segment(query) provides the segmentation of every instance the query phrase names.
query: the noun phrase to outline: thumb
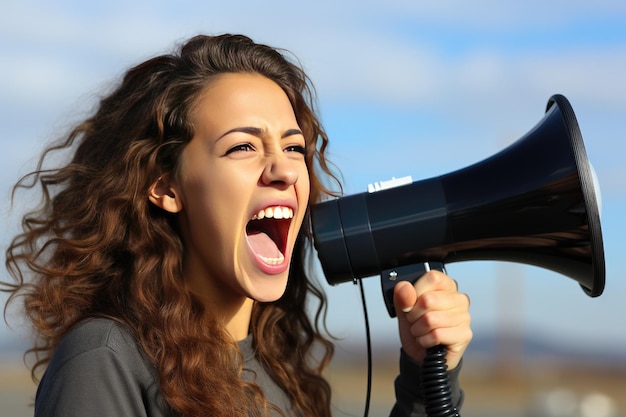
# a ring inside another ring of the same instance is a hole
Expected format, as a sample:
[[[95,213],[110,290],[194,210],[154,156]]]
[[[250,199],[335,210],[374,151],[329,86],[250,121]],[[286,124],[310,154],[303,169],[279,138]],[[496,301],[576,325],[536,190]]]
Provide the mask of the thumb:
[[[394,305],[397,317],[402,317],[411,310],[417,301],[417,294],[414,287],[410,282],[406,281],[401,281],[395,285],[394,290]]]

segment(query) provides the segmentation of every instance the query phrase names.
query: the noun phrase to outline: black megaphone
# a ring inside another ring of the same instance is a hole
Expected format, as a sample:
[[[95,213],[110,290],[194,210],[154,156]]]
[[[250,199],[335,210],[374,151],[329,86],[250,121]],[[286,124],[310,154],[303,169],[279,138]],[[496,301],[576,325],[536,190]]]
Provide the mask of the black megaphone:
[[[356,194],[322,202],[310,207],[314,243],[327,281],[332,285],[381,274],[384,297],[389,314],[395,316],[392,293],[394,284],[402,279],[414,281],[432,265],[439,268],[448,263],[472,260],[495,260],[516,262],[545,268],[572,278],[580,284],[585,293],[592,297],[600,296],[605,286],[605,264],[595,175],[588,161],[579,127],[572,107],[563,95],[555,95],[550,98],[543,118],[531,131],[504,150],[474,165],[437,177],[379,191]]]

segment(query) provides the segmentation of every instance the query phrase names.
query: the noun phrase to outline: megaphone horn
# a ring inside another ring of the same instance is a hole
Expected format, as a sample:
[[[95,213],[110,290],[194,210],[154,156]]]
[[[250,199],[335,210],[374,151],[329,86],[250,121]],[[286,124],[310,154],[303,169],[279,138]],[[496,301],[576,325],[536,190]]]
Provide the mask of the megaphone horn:
[[[605,262],[594,172],[589,163],[575,115],[569,101],[562,94],[550,97],[543,119],[524,136],[502,151],[476,164],[441,176],[375,192],[364,192],[312,205],[311,216],[315,246],[327,281],[332,285],[428,262],[448,263],[472,260],[496,260],[523,263],[551,270],[576,280],[590,297],[601,296],[605,283]],[[387,308],[393,316],[392,301],[386,293]]]

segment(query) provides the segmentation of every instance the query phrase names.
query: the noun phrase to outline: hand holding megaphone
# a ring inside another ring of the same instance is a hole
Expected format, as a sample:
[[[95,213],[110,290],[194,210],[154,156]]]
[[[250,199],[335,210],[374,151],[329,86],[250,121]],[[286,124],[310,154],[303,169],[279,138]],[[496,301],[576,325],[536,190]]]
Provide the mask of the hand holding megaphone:
[[[425,274],[413,284],[407,281],[399,282],[394,289],[394,303],[398,320],[399,332],[402,348],[411,358],[419,363],[423,363],[428,348],[440,345],[446,345],[448,352],[446,356],[448,369],[451,370],[457,367],[472,338],[472,332],[470,327],[469,298],[466,294],[458,292],[458,288],[456,282],[444,273],[436,270],[431,270]]]

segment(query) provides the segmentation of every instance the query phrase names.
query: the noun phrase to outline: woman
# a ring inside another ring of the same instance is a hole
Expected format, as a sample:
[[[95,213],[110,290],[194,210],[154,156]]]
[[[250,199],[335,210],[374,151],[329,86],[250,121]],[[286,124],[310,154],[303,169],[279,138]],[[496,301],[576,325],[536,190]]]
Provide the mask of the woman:
[[[16,188],[42,187],[44,207],[24,217],[24,230],[7,249],[7,265],[17,283],[5,283],[12,299],[23,295],[25,311],[36,332],[34,377],[45,368],[36,397],[35,416],[203,416],[330,416],[331,390],[322,373],[332,356],[333,344],[320,330],[327,300],[306,274],[306,256],[311,248],[308,205],[333,192],[324,187],[322,175],[333,177],[324,158],[328,140],[314,112],[310,84],[304,72],[274,49],[240,36],[193,37],[174,54],[155,57],[129,70],[118,87],[102,100],[94,115],[75,127],[63,142],[44,153],[37,170],[17,183]],[[467,299],[449,277],[434,271],[413,285],[398,285],[395,292],[403,350],[402,369],[397,382],[398,401],[392,415],[420,415],[419,365],[426,347],[442,343],[450,349],[447,357],[455,384],[459,363],[471,336]],[[58,149],[73,149],[72,161],[59,169],[43,170],[45,156]],[[313,321],[306,314],[310,302],[317,306]],[[457,386],[454,397],[460,402],[462,398]]]

